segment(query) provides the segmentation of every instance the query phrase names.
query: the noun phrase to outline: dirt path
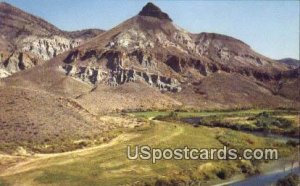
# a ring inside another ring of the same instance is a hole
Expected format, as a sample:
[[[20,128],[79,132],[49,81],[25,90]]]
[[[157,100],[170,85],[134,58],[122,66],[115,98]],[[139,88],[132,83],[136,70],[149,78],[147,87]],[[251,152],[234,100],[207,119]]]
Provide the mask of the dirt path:
[[[176,131],[175,131],[170,135],[162,137],[159,141],[159,143],[171,140],[173,138],[178,136],[184,132],[184,127],[178,125],[174,125],[175,128],[176,126]]]
[[[36,154],[30,160],[23,162],[18,163],[18,164],[7,169],[2,173],[0,173],[0,176],[8,176],[35,169],[47,167],[53,165],[59,165],[67,163],[73,161],[70,159],[66,158],[66,160],[62,161],[58,161],[54,163],[40,164],[39,162],[43,160],[47,160],[47,159],[74,155],[78,157],[79,156],[83,156],[94,152],[100,149],[102,149],[110,147],[122,142],[124,142],[137,137],[140,135],[136,134],[122,134],[112,140],[108,143],[93,147],[89,148],[72,151],[60,153],[44,154]]]
[[[140,134],[135,133],[127,134],[122,134],[112,140],[108,143],[93,147],[72,151],[62,153],[42,154],[36,154],[27,161],[23,161],[11,167],[7,168],[4,172],[0,173],[1,177],[9,176],[25,172],[32,170],[48,167],[55,165],[61,165],[69,163],[76,161],[76,159],[95,152],[101,149],[105,149],[121,143],[123,143],[140,136]],[[157,142],[159,143],[170,140],[178,136],[184,132],[184,127],[178,125],[174,125],[174,130],[170,135],[160,136]],[[158,121],[155,121],[157,124],[162,122]],[[54,159],[56,161],[50,161]],[[152,137],[156,138],[155,136]]]

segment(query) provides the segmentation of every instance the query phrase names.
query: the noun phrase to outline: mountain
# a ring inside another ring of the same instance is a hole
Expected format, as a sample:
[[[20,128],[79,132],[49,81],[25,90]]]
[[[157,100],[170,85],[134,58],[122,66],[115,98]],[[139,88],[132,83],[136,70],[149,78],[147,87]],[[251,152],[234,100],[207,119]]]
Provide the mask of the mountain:
[[[115,27],[71,50],[53,58],[44,64],[16,74],[3,80],[5,86],[31,87],[31,89],[48,92],[55,95],[67,97],[74,100],[92,113],[96,114],[115,111],[138,109],[173,109],[177,108],[186,109],[190,108],[197,109],[213,109],[263,107],[299,107],[300,98],[295,93],[295,88],[290,86],[289,82],[294,85],[297,80],[298,75],[288,75],[290,70],[288,66],[264,56],[252,50],[250,46],[239,40],[228,36],[214,33],[205,33],[193,34],[175,25],[169,15],[153,4],[149,2],[138,14]]]
[[[65,32],[65,34],[74,39],[79,38],[85,40],[86,40],[96,37],[96,36],[101,34],[105,31],[104,30],[98,29],[82,29],[84,30],[75,31]]]
[[[153,4],[149,3],[135,16],[108,31],[101,33],[97,31],[81,31],[68,33],[58,30],[54,36],[35,36],[41,45],[36,48],[55,48],[60,41],[73,41],[80,37],[97,36],[78,46],[70,47],[64,52],[46,61],[35,60],[39,54],[32,51],[14,49],[8,52],[9,60],[4,60],[3,65],[16,73],[0,80],[0,139],[6,148],[15,151],[17,144],[35,152],[58,152],[80,148],[86,140],[95,143],[106,141],[111,135],[105,136],[106,133],[116,127],[135,127],[140,121],[125,115],[120,115],[121,118],[110,117],[105,113],[139,110],[173,110],[178,109],[187,110],[253,108],[300,108],[299,81],[300,68],[291,70],[289,66],[264,56],[252,50],[250,46],[239,40],[228,36],[214,33],[205,33],[193,34],[175,25],[169,15],[161,10]],[[8,42],[3,36],[0,40],[1,46],[12,47],[19,46],[17,42]],[[26,35],[21,37],[20,42],[34,36]],[[53,28],[48,30],[57,30]]]
[[[170,21],[172,21],[172,19],[168,16],[169,15],[161,11],[161,9],[152,3],[148,3],[147,5],[143,7],[143,8],[139,13],[138,15],[141,16],[146,16],[155,17],[159,19],[164,19]]]
[[[42,19],[27,13],[2,1],[0,4],[0,56],[0,78],[5,77],[21,70],[27,69],[38,64],[40,64],[63,52],[73,48],[93,37],[103,32],[102,30],[94,29],[72,32],[63,31]]]
[[[289,58],[283,58],[285,59],[276,60],[279,62],[285,64],[291,69],[295,69],[300,67],[300,60]]]

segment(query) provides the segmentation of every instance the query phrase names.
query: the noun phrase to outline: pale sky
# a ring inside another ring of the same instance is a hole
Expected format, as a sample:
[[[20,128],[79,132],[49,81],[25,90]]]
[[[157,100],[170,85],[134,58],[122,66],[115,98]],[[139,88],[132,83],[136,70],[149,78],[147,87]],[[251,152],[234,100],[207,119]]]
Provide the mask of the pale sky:
[[[171,17],[176,24],[185,29],[193,33],[208,32],[213,32],[231,36],[241,40],[248,44],[256,51],[271,58],[276,59],[290,57],[299,59],[299,1],[199,1],[180,1],[163,0],[159,1],[150,1],[158,6]],[[140,0],[129,0],[125,1],[117,0],[37,0],[4,0],[7,2],[30,13],[38,16],[64,30],[78,30],[88,28],[98,28],[107,30],[117,25],[127,19],[137,14],[148,1]]]

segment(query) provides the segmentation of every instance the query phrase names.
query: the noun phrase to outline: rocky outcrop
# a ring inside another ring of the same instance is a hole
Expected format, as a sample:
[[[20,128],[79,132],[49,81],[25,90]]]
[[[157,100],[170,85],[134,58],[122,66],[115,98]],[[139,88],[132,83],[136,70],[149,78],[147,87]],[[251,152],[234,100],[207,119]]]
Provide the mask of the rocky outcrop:
[[[66,65],[60,67],[65,71],[65,73],[69,76],[76,78],[85,82],[93,84],[104,83],[110,86],[116,86],[124,84],[130,82],[134,82],[138,81],[147,83],[149,85],[157,88],[162,91],[179,92],[181,91],[180,83],[176,79],[158,75],[139,71],[131,69],[124,69],[120,67],[113,71],[112,70],[108,71],[108,72],[98,67],[93,67],[79,66],[66,64]]]
[[[153,73],[155,72],[160,73],[154,70],[158,67],[156,66],[156,61],[152,59],[152,56],[146,54],[141,51],[137,50],[129,54],[118,51],[110,50],[90,50],[84,51],[74,50],[66,57],[64,61],[65,65],[61,66],[60,69],[64,71],[68,75],[78,79],[84,82],[93,84],[104,83],[110,86],[116,86],[130,82],[144,82],[151,86],[155,87],[162,91],[166,91],[177,92],[181,91],[181,87],[179,82],[177,79]],[[126,62],[134,63],[136,65],[130,67],[126,66]],[[149,72],[152,68],[154,72]],[[140,70],[144,68],[148,70]],[[139,71],[138,66],[140,69]]]
[[[46,65],[41,65],[36,68],[7,79],[2,82],[24,86],[28,84],[58,94],[78,99],[96,112],[108,109],[123,109],[132,107],[146,109],[167,108],[163,105],[174,105],[168,103],[176,101],[185,108],[207,109],[257,107],[267,108],[284,106],[294,108],[298,102],[299,92],[295,88],[299,82],[299,73],[295,71],[284,73],[288,69],[285,65],[264,56],[252,50],[248,45],[237,39],[219,34],[207,33],[193,34],[176,26],[159,10],[150,4],[143,9],[140,14],[131,18],[84,44],[58,56],[52,60],[48,61]],[[41,41],[41,48],[47,48],[48,43],[52,43],[50,48],[60,48],[60,44]],[[37,54],[46,55],[50,54],[54,56],[53,50],[45,50]],[[168,91],[166,94],[162,94],[157,90]],[[168,100],[163,102],[165,96]],[[45,38],[43,35],[38,38]],[[110,105],[104,108],[103,105]],[[16,66],[12,65],[11,69]]]
[[[37,62],[41,63],[50,59],[68,50],[75,48],[83,42],[103,32],[103,30],[95,29],[89,29],[71,32],[63,31],[44,20],[33,15],[27,13],[17,8],[12,6],[7,3],[1,2],[0,6],[0,67],[1,73],[0,78],[6,77],[21,70],[24,70],[33,67]]]
[[[4,78],[9,76],[12,74],[3,69],[0,69],[0,78]]]
[[[30,52],[34,54],[41,59],[46,60],[48,60],[54,57],[63,52],[74,48],[78,46],[81,42],[81,40],[72,39],[64,37],[58,36],[53,36],[49,38],[43,37],[30,36],[20,41],[21,50],[26,52]]]
[[[133,50],[138,48],[141,49],[150,49],[154,47],[154,42],[153,42],[147,38],[145,34],[135,29],[130,29],[126,31],[119,34],[115,37],[108,43],[106,47],[110,49],[125,48],[131,50],[129,49],[133,49]]]
[[[167,13],[162,12],[160,8],[156,6],[152,3],[147,3],[139,13],[140,16],[148,16],[155,17],[161,19],[165,19],[171,21],[173,20],[166,14]]]
[[[28,69],[41,63],[41,61],[35,56],[29,53],[19,51],[15,51],[5,60],[1,63],[0,64],[0,68],[2,72],[2,76],[0,78],[3,78],[8,76],[19,71]]]
[[[241,68],[235,68],[231,66],[225,65],[227,64],[213,63],[209,63],[202,61],[198,59],[192,58],[187,57],[187,58],[173,55],[169,55],[166,61],[165,62],[174,72],[183,74],[187,72],[191,69],[195,70],[203,76],[207,76],[213,73],[220,72],[232,73],[236,73],[240,74],[244,76],[251,76],[258,80],[263,81],[277,80],[280,79],[280,73],[279,73],[275,71],[272,73],[257,69],[247,67]]]
[[[108,76],[106,72],[101,70],[101,69],[94,67],[77,66],[73,65],[69,65],[65,64],[67,65],[61,66],[60,67],[62,71],[63,69],[66,74],[67,75],[78,79],[84,82],[94,84],[98,83],[105,79]]]
[[[0,78],[4,78],[22,70],[25,70],[35,66],[35,65],[40,64],[68,50],[72,49],[80,44],[81,40],[73,39],[68,38],[59,36],[45,37],[30,36],[25,38],[18,42],[19,49],[14,51],[6,57],[0,55],[0,68],[2,72]]]

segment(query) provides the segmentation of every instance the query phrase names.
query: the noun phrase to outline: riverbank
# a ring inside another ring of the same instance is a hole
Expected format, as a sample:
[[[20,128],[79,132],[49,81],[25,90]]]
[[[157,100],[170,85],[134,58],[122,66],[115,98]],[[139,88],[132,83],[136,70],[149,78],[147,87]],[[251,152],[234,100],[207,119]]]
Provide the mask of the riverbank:
[[[295,163],[293,166],[289,166],[284,169],[278,165],[278,162],[274,163],[277,164],[277,169],[272,170],[268,170],[268,168],[265,169],[263,173],[246,178],[240,175],[239,175],[235,177],[229,181],[222,183],[216,184],[213,186],[223,186],[227,185],[234,186],[259,186],[270,185],[277,182],[278,180],[283,178],[289,174],[294,173],[299,175],[300,173],[299,163]]]

